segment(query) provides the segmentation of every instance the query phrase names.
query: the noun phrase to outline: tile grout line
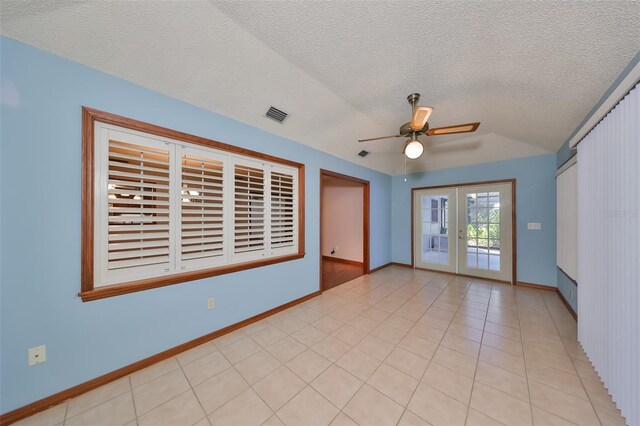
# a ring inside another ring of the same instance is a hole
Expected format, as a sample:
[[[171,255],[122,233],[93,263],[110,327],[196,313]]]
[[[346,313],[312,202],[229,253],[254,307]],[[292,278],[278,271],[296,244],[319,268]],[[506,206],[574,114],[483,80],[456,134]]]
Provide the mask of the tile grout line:
[[[531,399],[531,388],[529,384],[529,377],[527,367],[527,359],[525,353],[525,345],[522,327],[521,324],[521,316],[518,297],[518,292],[516,289],[515,296],[515,301],[516,309],[518,317],[518,322],[521,339],[521,344],[523,356],[523,361],[525,372],[525,378],[527,386],[527,390],[529,402],[530,412],[532,424],[534,420],[533,410],[534,406]]]
[[[484,319],[480,345],[477,356],[476,360],[476,364],[475,368],[474,375],[468,401],[465,419],[465,426],[468,420],[468,416],[471,409],[471,402],[476,381],[478,366],[480,359],[480,352],[482,349],[482,344],[484,337],[484,333],[486,325],[488,313],[489,306],[491,305],[491,299],[493,296],[494,285],[492,284],[488,302],[487,307],[485,313],[485,319]],[[488,417],[492,418],[492,417],[487,415]],[[468,288],[467,291],[468,294]]]

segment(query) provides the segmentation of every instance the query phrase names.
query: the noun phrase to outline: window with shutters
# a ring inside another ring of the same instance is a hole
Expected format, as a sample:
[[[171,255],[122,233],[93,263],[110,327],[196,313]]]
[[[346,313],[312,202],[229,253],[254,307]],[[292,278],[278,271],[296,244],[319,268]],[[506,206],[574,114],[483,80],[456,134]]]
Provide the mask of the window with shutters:
[[[83,220],[82,299],[89,300],[178,283],[304,257],[303,210],[304,165],[102,112],[85,108],[83,112]]]

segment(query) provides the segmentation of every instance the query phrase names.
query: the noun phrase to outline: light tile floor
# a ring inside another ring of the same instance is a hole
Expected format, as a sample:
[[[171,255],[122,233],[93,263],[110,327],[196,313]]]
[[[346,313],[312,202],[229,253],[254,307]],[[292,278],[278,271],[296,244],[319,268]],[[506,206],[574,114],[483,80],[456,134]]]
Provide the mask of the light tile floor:
[[[400,425],[488,425],[625,424],[622,418],[576,339],[576,323],[555,293],[391,266],[372,275],[362,276],[313,299],[104,386],[24,420],[19,424],[58,425],[233,425],[320,425],[325,424]]]

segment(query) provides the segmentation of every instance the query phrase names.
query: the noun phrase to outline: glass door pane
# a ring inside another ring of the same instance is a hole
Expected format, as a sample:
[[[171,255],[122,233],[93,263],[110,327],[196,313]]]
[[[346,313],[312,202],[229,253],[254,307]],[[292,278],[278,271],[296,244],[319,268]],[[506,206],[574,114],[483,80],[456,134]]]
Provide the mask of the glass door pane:
[[[455,203],[455,188],[451,190],[416,191],[414,195],[414,261],[416,266],[431,269],[454,272],[456,267],[455,256],[455,241],[451,244],[450,237],[450,226],[452,219],[456,220],[451,207],[451,202]]]
[[[503,184],[487,185],[459,188],[459,233],[461,260],[459,267],[459,273],[507,281],[511,281],[511,184]]]

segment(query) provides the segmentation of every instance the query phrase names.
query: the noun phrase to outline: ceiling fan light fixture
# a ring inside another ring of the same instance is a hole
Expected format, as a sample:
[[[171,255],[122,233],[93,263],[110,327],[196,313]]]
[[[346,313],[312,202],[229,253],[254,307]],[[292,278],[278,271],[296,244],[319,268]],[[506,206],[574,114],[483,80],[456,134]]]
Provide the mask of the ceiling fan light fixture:
[[[413,136],[409,140],[408,138],[407,143],[405,150],[405,154],[407,158],[412,159],[416,159],[420,157],[424,152],[424,148],[422,144]]]

